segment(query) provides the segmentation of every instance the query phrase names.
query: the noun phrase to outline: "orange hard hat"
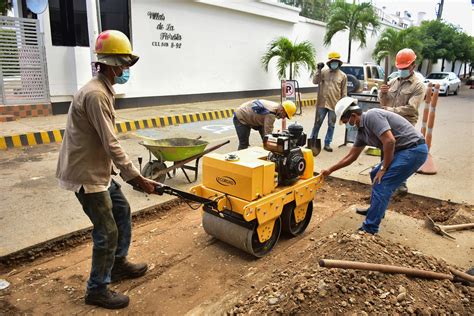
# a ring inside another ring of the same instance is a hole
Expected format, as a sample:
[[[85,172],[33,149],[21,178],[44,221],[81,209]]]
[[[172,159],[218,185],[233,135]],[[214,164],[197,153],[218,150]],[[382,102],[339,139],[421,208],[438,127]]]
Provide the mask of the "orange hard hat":
[[[399,69],[403,69],[409,67],[416,59],[416,55],[414,51],[412,49],[408,48],[404,48],[397,53],[396,58],[396,67]]]

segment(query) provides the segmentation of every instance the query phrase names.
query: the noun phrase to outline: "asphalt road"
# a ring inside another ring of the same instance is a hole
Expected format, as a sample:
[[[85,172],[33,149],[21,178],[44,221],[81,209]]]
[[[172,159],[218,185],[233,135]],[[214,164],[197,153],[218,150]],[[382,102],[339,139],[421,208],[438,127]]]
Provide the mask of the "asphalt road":
[[[21,149],[14,149],[0,153],[0,189],[2,202],[0,208],[0,257],[28,247],[90,226],[90,222],[83,212],[73,193],[59,189],[55,177],[55,172],[59,146],[54,144]],[[431,150],[438,174],[431,176],[418,174],[409,179],[408,186],[411,193],[462,203],[474,204],[473,129],[474,91],[464,87],[458,96],[440,97],[438,104],[436,121],[433,133],[433,145]],[[200,136],[205,140],[209,141],[211,146],[228,139],[232,142],[216,151],[226,153],[237,149],[237,141],[231,119],[226,119],[173,126],[157,129],[141,130],[120,136],[124,148],[136,162],[139,155],[148,161],[148,151],[138,143],[144,137],[162,138],[175,137],[185,137],[192,138]],[[369,184],[368,173],[371,167],[377,163],[380,158],[362,154],[358,161],[346,168],[335,172],[333,176]],[[316,158],[315,171],[328,167],[344,156],[349,151],[349,146],[337,147],[344,142],[344,128],[337,125],[334,137],[334,153],[323,152]],[[172,198],[168,196],[150,196],[131,190],[130,186],[124,184],[123,189],[135,212]],[[314,119],[314,108],[304,108],[303,115],[294,119],[303,125],[309,135]],[[166,184],[182,189],[190,187],[180,170],[176,178],[166,180]],[[257,132],[252,132],[251,145],[260,145],[260,139]],[[327,129],[324,124],[319,135],[323,138]],[[278,128],[282,125],[278,120],[274,127]]]

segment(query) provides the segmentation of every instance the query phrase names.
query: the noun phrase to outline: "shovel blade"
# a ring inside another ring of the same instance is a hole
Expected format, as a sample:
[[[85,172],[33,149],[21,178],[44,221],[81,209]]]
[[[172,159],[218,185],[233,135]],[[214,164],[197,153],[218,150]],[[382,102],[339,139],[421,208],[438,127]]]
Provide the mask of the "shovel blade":
[[[312,138],[308,139],[308,145],[307,147],[311,149],[313,156],[316,157],[321,151],[321,140],[319,139],[310,139]]]

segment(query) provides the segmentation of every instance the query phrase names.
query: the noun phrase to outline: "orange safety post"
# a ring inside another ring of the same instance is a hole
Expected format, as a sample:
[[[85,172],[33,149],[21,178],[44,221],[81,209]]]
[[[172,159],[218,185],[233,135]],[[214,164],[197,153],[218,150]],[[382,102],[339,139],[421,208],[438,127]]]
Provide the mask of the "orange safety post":
[[[435,87],[434,92],[432,96],[431,105],[429,111],[428,124],[426,132],[426,143],[428,147],[429,151],[431,147],[432,137],[432,130],[434,126],[435,112],[439,94],[439,89],[440,85],[436,83]],[[421,167],[418,171],[418,173],[432,175],[437,173],[436,167],[434,165],[431,154],[428,152],[428,157],[425,163]]]
[[[429,115],[429,111],[430,107],[432,92],[432,85],[431,81],[428,85],[424,100],[425,102],[425,104],[423,113],[422,122],[421,132],[424,137],[426,137],[426,128]]]
[[[280,104],[284,104],[283,103],[286,99],[286,80],[282,80],[281,83],[281,100]],[[283,118],[281,120],[281,127],[282,131],[286,129],[286,120],[287,119]]]

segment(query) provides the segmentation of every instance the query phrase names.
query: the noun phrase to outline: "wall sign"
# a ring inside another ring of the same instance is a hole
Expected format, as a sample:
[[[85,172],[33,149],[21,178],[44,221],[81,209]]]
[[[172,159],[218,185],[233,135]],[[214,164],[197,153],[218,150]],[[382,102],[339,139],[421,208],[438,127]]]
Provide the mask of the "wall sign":
[[[166,22],[166,17],[164,13],[148,11],[147,14],[148,18],[153,22],[155,22],[155,30],[159,33],[155,40],[151,43],[153,47],[162,47],[180,49],[182,48],[182,35],[177,32],[174,25]]]

